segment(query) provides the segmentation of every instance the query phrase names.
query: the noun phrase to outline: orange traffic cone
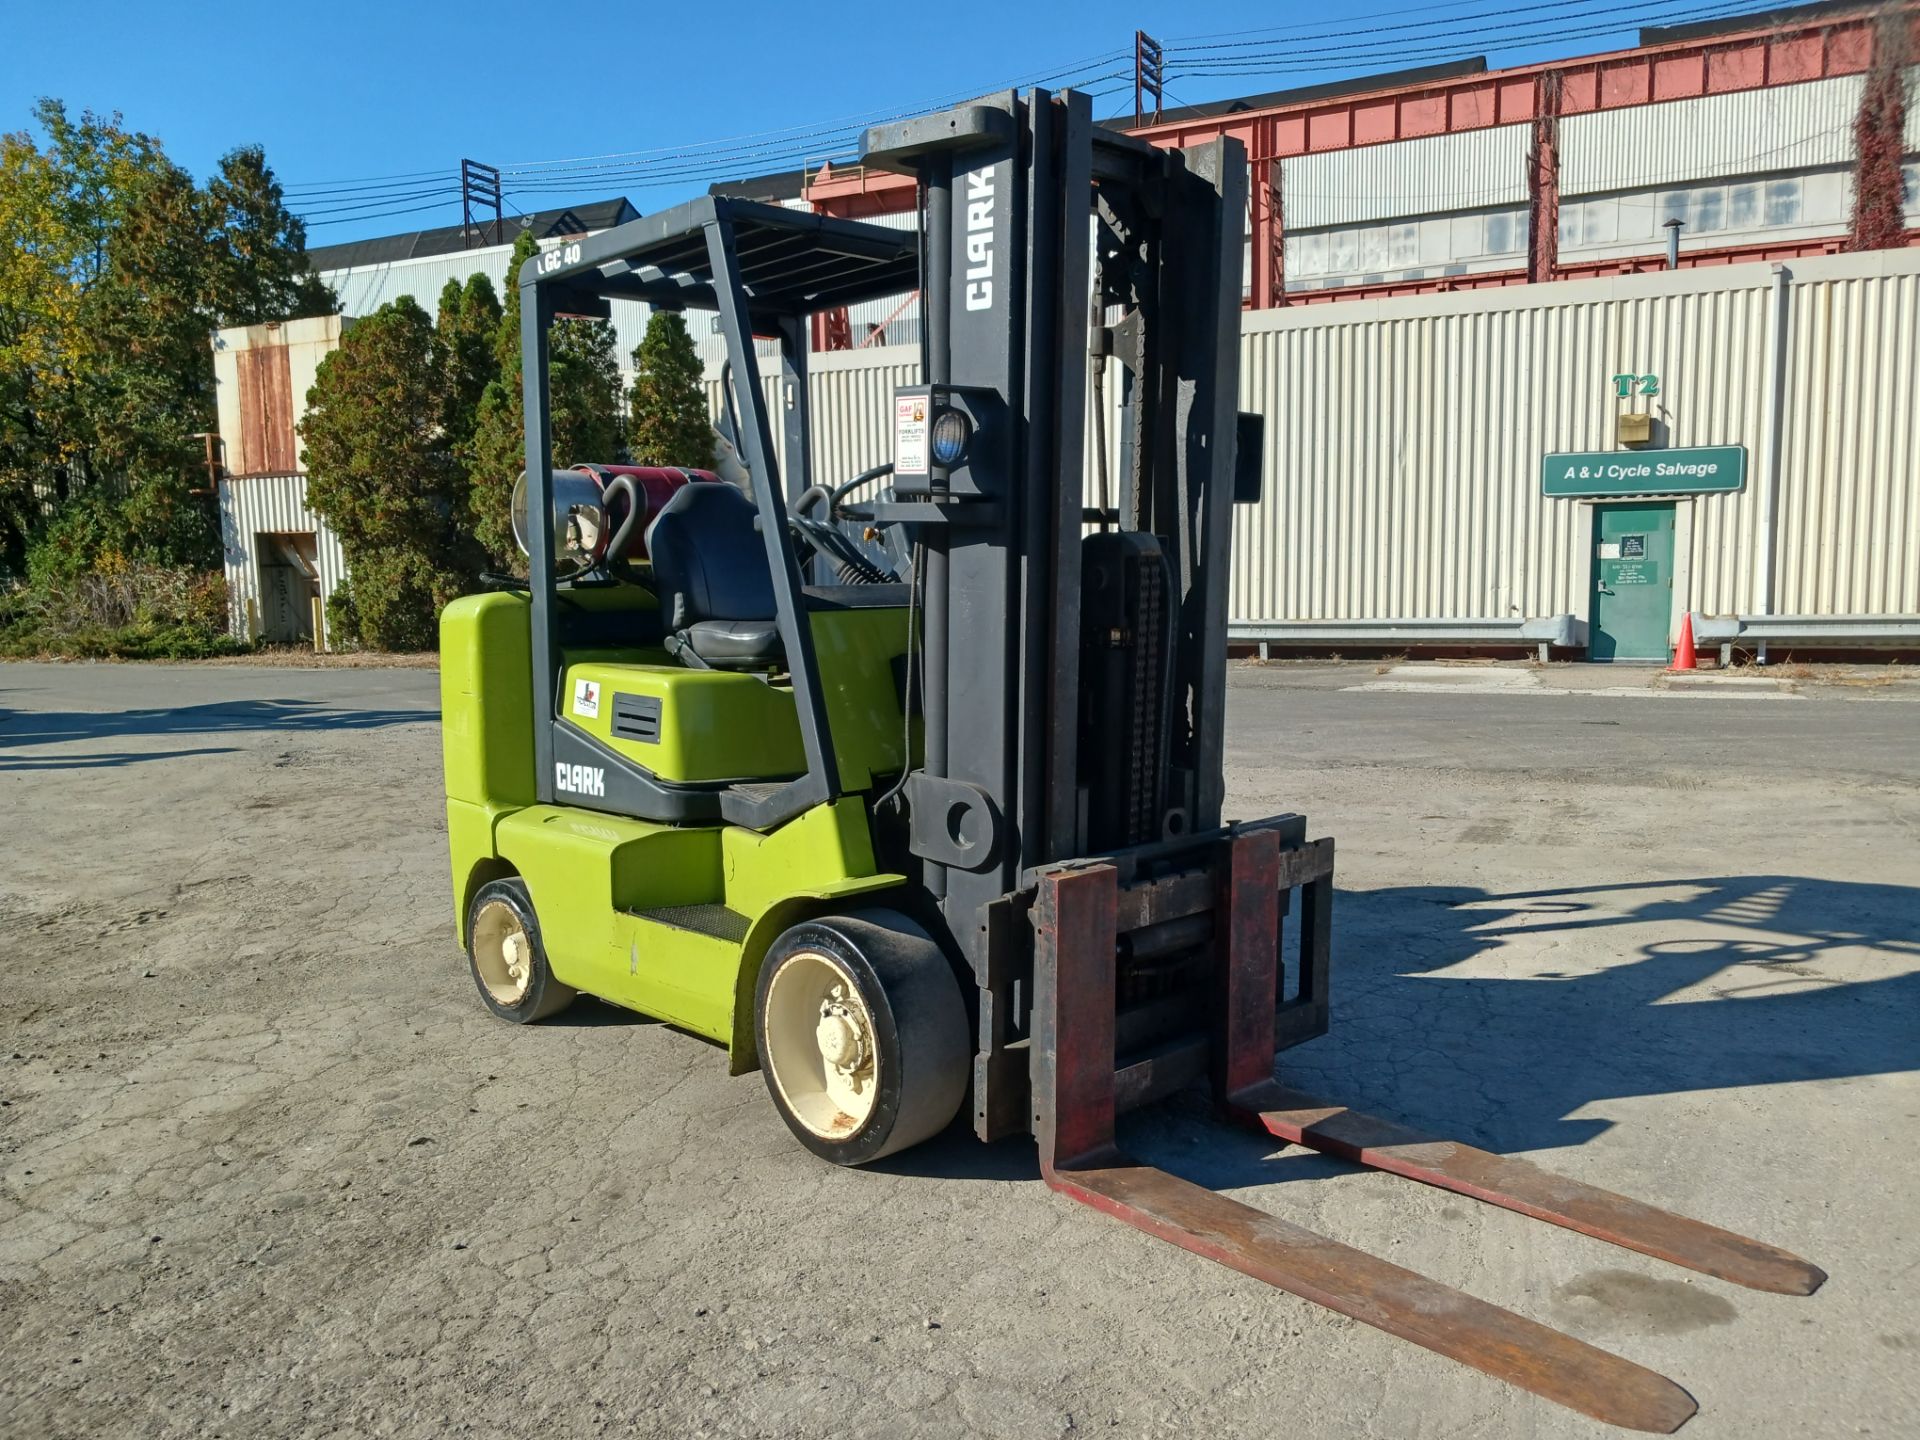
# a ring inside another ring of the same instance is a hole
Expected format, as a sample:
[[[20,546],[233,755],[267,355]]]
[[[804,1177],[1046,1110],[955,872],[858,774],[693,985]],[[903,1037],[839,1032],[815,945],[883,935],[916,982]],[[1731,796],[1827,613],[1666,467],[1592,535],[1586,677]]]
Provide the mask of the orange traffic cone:
[[[1697,667],[1694,637],[1690,611],[1683,613],[1683,622],[1677,646],[1669,667],[1670,671],[1694,671]]]

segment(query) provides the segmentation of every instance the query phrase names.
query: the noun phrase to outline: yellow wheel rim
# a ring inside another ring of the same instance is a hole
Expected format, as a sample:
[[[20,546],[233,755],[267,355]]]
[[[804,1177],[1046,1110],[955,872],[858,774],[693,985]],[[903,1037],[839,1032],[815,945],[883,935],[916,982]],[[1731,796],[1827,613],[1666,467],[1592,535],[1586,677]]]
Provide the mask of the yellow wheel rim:
[[[839,961],[819,951],[805,950],[783,957],[768,986],[765,1014],[765,1049],[762,1059],[789,1111],[812,1132],[824,1139],[843,1140],[858,1132],[873,1114],[880,1077],[874,1019],[852,976]]]
[[[480,980],[495,1001],[504,1006],[516,1006],[524,1002],[532,977],[532,942],[513,907],[503,901],[493,899],[480,909],[473,926],[473,958]]]

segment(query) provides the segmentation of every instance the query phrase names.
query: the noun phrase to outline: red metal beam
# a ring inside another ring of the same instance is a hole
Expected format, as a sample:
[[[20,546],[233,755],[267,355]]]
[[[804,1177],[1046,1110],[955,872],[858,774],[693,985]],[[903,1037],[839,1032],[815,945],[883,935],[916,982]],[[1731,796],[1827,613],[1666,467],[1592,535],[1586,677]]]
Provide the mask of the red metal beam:
[[[1541,146],[1541,119],[1719,94],[1863,73],[1871,65],[1876,8],[1864,4],[1858,14],[1693,39],[1426,82],[1402,89],[1357,93],[1224,116],[1163,123],[1138,131],[1139,137],[1164,148],[1190,147],[1227,134],[1241,140],[1255,166],[1290,157],[1516,123],[1535,124],[1534,152],[1553,167],[1554,184],[1530,167],[1530,209],[1536,220],[1528,271],[1308,292],[1284,292],[1279,192],[1263,204],[1261,184],[1252,187],[1253,308],[1453,289],[1659,268],[1641,261],[1557,263],[1557,153]],[[817,211],[856,218],[905,210],[912,204],[913,182],[905,177],[855,168],[818,174],[805,191]],[[1837,250],[1824,240],[1683,255],[1682,265],[1742,263],[1739,259],[1782,258]],[[1910,53],[1920,53],[1920,5],[1909,4]]]

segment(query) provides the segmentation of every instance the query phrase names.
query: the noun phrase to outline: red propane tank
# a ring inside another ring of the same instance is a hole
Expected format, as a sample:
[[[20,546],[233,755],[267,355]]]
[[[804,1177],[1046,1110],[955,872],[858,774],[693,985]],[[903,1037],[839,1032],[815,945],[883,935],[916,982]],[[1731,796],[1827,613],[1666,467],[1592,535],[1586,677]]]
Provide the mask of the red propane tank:
[[[711,471],[673,467],[614,465],[585,462],[576,464],[571,468],[599,476],[603,490],[613,476],[629,476],[645,508],[630,528],[625,558],[631,561],[648,559],[643,536],[650,521],[681,487],[693,481],[716,481],[719,477]],[[625,517],[624,501],[616,499],[611,502],[609,535],[619,528]]]

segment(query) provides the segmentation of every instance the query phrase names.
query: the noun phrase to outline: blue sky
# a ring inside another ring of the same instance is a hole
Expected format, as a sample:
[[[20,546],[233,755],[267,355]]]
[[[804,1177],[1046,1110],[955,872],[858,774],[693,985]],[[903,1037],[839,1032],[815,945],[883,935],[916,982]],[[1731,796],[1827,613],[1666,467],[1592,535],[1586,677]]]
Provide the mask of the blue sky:
[[[458,221],[456,170],[462,155],[508,167],[571,160],[510,175],[509,208],[529,210],[623,193],[645,212],[685,199],[716,179],[780,170],[844,147],[861,122],[1076,67],[1101,116],[1130,110],[1132,27],[1139,26],[1168,44],[1169,103],[1192,103],[1483,53],[1494,66],[1630,46],[1640,25],[1750,9],[1720,0],[1457,0],[1416,7],[1407,0],[1350,0],[1339,6],[1242,0],[1136,0],[1127,6],[982,0],[932,6],[856,2],[821,8],[747,0],[701,5],[518,3],[153,4],[98,0],[7,22],[8,43],[0,49],[0,128],[19,129],[37,95],[123,115],[129,125],[160,136],[175,159],[203,175],[225,149],[257,141],[311,224],[310,245]]]

